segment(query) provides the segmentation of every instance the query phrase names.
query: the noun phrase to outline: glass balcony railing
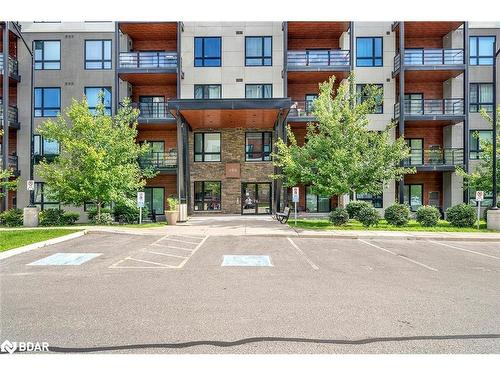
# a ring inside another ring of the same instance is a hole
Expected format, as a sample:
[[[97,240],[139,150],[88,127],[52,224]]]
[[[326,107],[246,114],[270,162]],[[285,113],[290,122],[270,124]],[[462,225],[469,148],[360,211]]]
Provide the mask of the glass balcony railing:
[[[288,51],[287,56],[287,63],[289,68],[311,68],[334,67],[348,67],[350,64],[350,50],[317,50],[315,51]]]
[[[10,76],[18,76],[18,61],[14,59],[11,57],[9,57],[9,72]],[[3,76],[4,69],[4,65],[3,56],[4,55],[0,54],[0,71]]]
[[[289,113],[289,117],[310,117],[314,116],[313,113],[313,100],[309,100],[307,101],[296,101],[292,103]]]
[[[173,170],[177,168],[177,150],[173,149],[167,152],[152,152],[144,156],[139,159],[139,165],[143,168],[152,168],[156,170]]]
[[[8,119],[10,127],[11,126],[15,124],[16,126],[18,123],[18,111],[17,107],[13,106],[9,106]],[[3,126],[3,102],[1,98],[0,100],[0,126],[4,127]]]
[[[405,66],[436,66],[457,65],[464,64],[464,49],[406,49],[404,52],[404,62]],[[395,71],[399,70],[401,65],[401,54],[397,54],[394,59],[394,67]]]
[[[404,108],[405,116],[447,116],[445,115],[454,116],[464,115],[464,99],[404,99]],[[395,118],[400,117],[400,106],[397,102],[394,107]]]
[[[411,150],[411,156],[403,162],[405,166],[453,166],[462,165],[464,160],[463,155],[463,148],[437,148],[435,149],[415,149]]]
[[[122,68],[135,69],[160,69],[177,68],[177,52],[173,51],[157,52],[146,52],[121,52],[119,55],[119,67]]]

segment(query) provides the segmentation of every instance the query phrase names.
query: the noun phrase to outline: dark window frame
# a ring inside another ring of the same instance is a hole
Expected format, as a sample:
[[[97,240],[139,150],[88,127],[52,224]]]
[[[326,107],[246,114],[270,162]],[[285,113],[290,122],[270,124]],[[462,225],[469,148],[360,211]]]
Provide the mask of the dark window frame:
[[[221,99],[222,97],[222,85],[220,84],[195,84],[194,86],[194,90],[193,95],[194,99],[198,100],[217,99]],[[211,98],[205,96],[209,93],[209,92],[208,88],[212,86],[220,88],[219,89],[219,94],[220,94],[218,98]],[[201,87],[202,89],[203,98],[196,98],[196,89]]]
[[[166,189],[165,186],[146,186],[144,187],[145,199],[145,206],[146,208],[146,204],[147,194],[148,196],[146,189],[150,189],[148,190],[151,191],[151,201],[152,203],[153,194],[153,190],[151,189],[162,189],[163,191],[162,198],[163,196],[163,207],[161,212],[159,213],[155,213],[155,215],[164,215],[164,211],[166,210],[166,204],[165,193]],[[150,209],[149,216],[150,217],[152,217],[152,209]]]
[[[40,160],[40,159],[44,158],[48,161],[50,161],[55,157],[60,155],[60,143],[56,140],[58,147],[58,152],[56,153],[51,153],[47,154],[45,151],[45,147],[44,138],[42,135],[38,134],[34,134],[33,137],[34,150],[33,151],[34,161],[37,165]],[[38,148],[39,152],[36,151],[37,146],[38,144]]]
[[[475,133],[486,133],[486,132],[490,133],[492,141],[493,139],[493,132],[492,130],[484,129],[475,129],[473,130],[469,130],[469,159],[472,160],[480,160],[480,158],[481,154],[485,151],[481,148],[480,142],[480,138],[477,138],[472,135]],[[476,146],[477,144],[477,149],[472,147],[473,145]],[[475,154],[473,157],[473,153]]]
[[[218,36],[194,36],[194,67],[222,67],[222,37]],[[205,39],[219,39],[219,57],[205,57]],[[196,55],[196,43],[197,39],[202,39],[202,56],[198,57]],[[205,65],[205,60],[219,60],[218,65]],[[196,62],[199,61],[201,65]]]
[[[364,91],[366,86],[375,86],[381,88],[382,88],[381,101],[375,107],[374,111],[369,113],[372,114],[383,114],[384,112],[384,84],[376,83],[364,83],[362,84],[356,84],[356,92],[359,96],[358,101],[359,99],[361,104],[365,98],[366,100],[367,96],[363,94]],[[360,91],[358,94],[358,87],[360,87]]]
[[[405,137],[404,139],[407,144],[408,147],[410,147],[410,151],[412,150],[411,141],[418,140],[416,141],[420,140],[422,145],[421,152],[421,163],[419,164],[413,164],[411,163],[411,159],[412,155],[410,153],[410,157],[408,158],[410,162],[410,165],[423,165],[424,161],[424,149],[425,151],[424,142],[424,138],[420,138],[416,137],[407,138]]]
[[[46,182],[35,182],[35,191],[37,191],[36,185],[41,185],[40,193],[41,201],[37,201],[36,198],[37,198],[35,192],[34,195],[34,205],[39,205],[41,210],[45,209],[44,205],[58,205],[59,209],[60,207],[60,201],[45,201],[45,190]]]
[[[204,180],[202,181],[195,181],[193,184],[193,211],[200,212],[221,212],[222,210],[222,181],[218,180]],[[197,203],[201,203],[202,207],[204,207],[205,203],[205,190],[206,192],[205,185],[207,183],[218,183],[219,185],[219,209],[215,210],[195,210]],[[196,197],[196,184],[200,184],[201,182],[202,186],[201,192],[202,200],[197,200]]]
[[[61,56],[61,40],[59,39],[36,39],[38,40],[33,40],[33,58],[34,70],[61,70],[62,63]],[[36,60],[35,55],[36,47],[36,43],[41,41],[44,45],[45,43],[46,42],[59,42],[59,60],[45,60],[45,50],[44,46],[43,46],[41,50],[42,52],[42,56],[41,60]],[[59,67],[57,68],[45,68],[45,63],[59,63]],[[37,64],[41,64],[41,68],[36,68]]]
[[[485,106],[489,106],[491,107],[491,111],[485,110],[489,113],[492,113],[494,105],[493,101],[491,102],[481,102],[479,92],[480,94],[480,86],[483,85],[490,85],[492,88],[492,92],[494,89],[494,87],[492,82],[471,82],[473,83],[469,83],[469,112],[472,113],[480,113],[480,110]],[[477,102],[472,102],[470,95],[471,95],[472,91],[476,91]],[[472,109],[473,105],[474,106],[478,107],[474,110]],[[475,87],[475,90],[473,90],[473,87]]]
[[[367,195],[371,195],[371,198],[361,197],[358,196],[358,194],[364,194],[362,193],[357,193],[356,191],[356,200],[359,201],[363,201],[371,203],[374,208],[383,208],[383,193],[382,193],[378,195],[366,193]]]
[[[221,132],[194,132],[193,137],[193,161],[196,163],[220,163],[222,160],[222,137]],[[219,134],[219,138],[220,152],[204,152],[205,146],[205,134]],[[201,152],[196,152],[196,137],[198,134],[202,135],[202,148]],[[219,160],[205,160],[205,155],[219,155]],[[197,161],[196,158],[197,155],[201,155],[201,160]]]
[[[315,93],[309,93],[304,95],[304,104],[305,102],[304,108],[306,115],[312,114],[313,110],[313,104],[314,100],[318,98],[319,95]],[[308,99],[308,97],[314,97],[314,99]]]
[[[496,49],[496,36],[494,35],[473,35],[469,36],[469,65],[474,66],[492,66],[494,62],[494,56]],[[478,54],[479,52],[479,40],[482,38],[493,38],[493,48],[492,55],[490,56],[479,55],[475,55],[471,54],[473,53],[471,46],[471,41],[472,39],[476,39],[476,45]],[[485,64],[480,64],[479,61],[481,59],[488,59],[491,58],[491,63]],[[472,59],[475,59],[475,63],[471,63]]]
[[[425,205],[424,204],[424,184],[422,183],[417,183],[413,184],[404,184],[404,187],[408,186],[408,197],[409,201],[407,202],[403,202],[409,205],[411,211],[415,212],[417,210],[413,210],[413,209],[411,205],[411,187],[414,186],[420,186],[421,188],[421,206]]]
[[[104,89],[109,89],[110,97],[110,106],[108,107],[104,106],[106,111],[109,109],[109,113],[105,113],[110,116],[114,115],[113,114],[113,102],[112,97],[113,93],[112,90],[112,86],[85,86],[84,89],[84,94],[87,99],[88,104],[88,100],[87,89],[99,89],[105,93]],[[92,106],[92,108],[89,104],[89,107],[88,107],[90,111],[94,110],[95,111],[97,107],[98,106]]]
[[[384,49],[384,41],[382,36],[366,36],[364,37],[356,37],[356,67],[383,67],[384,63],[383,59]],[[372,41],[372,49],[373,53],[371,57],[358,57],[358,40],[362,40],[360,39],[371,39]],[[381,52],[380,56],[377,56],[375,50],[375,40],[380,38],[381,42]],[[369,65],[359,65],[358,60],[371,60],[373,64]],[[380,65],[376,65],[376,60],[377,60],[380,59]]]
[[[311,185],[306,185],[304,188],[304,208],[305,212],[322,213],[326,213],[331,211],[332,207],[331,198],[329,197],[323,196],[317,195],[319,194],[310,193],[311,195],[315,195],[316,197],[316,208],[318,208],[314,211],[312,211],[308,208],[307,203],[308,199],[307,198],[308,193],[306,189],[311,188]],[[321,210],[320,212],[319,208],[320,204],[319,203],[320,197],[327,198],[328,198],[328,210],[326,211]]]
[[[113,66],[113,46],[112,39],[84,39],[84,70],[112,70]],[[101,47],[102,59],[98,60],[87,60],[87,42],[101,42]],[[104,59],[105,53],[105,42],[110,41],[110,59]],[[87,65],[88,61],[90,63],[101,63],[101,68],[88,68]],[[110,68],[104,68],[104,64],[108,62],[110,63]]]
[[[34,90],[34,96],[35,100],[34,109],[34,117],[57,117],[61,112],[61,87],[36,87],[32,90]],[[59,106],[57,107],[45,107],[44,104],[45,90],[47,90],[48,89],[57,89],[59,93]],[[41,94],[40,101],[41,105],[40,107],[36,107],[36,94],[37,90],[41,90]],[[44,113],[49,110],[54,111],[54,110],[58,111],[58,115],[51,115],[49,116]],[[41,115],[37,115],[36,112],[37,110],[41,112]]]
[[[268,99],[273,97],[273,84],[271,83],[253,83],[251,84],[245,84],[245,98],[250,99],[254,99],[256,98],[251,98],[247,96],[247,87],[252,86],[262,86],[261,89],[261,96],[258,98],[256,99]],[[271,95],[270,97],[266,97],[264,96],[265,92],[265,86],[270,86],[271,88]]]
[[[269,35],[262,36],[245,36],[245,67],[252,67],[273,66],[273,37]],[[247,56],[247,40],[251,38],[260,38],[262,46],[262,55],[258,56]],[[270,55],[266,55],[265,50],[265,39],[270,37],[271,45]],[[249,64],[248,61],[251,60],[261,60],[259,64]],[[266,59],[270,59],[270,64],[266,64]]]
[[[271,153],[272,155],[273,149],[272,151],[273,145],[273,132],[269,131],[246,131],[245,134],[245,144],[244,148],[245,156],[245,162],[271,162],[272,160]],[[247,148],[247,135],[250,134],[261,134],[262,150],[262,156],[260,160],[249,160],[247,155],[255,153],[252,151],[248,151]],[[265,150],[264,152],[265,138],[265,134],[269,134],[270,138],[270,150],[266,152]],[[269,159],[265,159],[266,155]]]

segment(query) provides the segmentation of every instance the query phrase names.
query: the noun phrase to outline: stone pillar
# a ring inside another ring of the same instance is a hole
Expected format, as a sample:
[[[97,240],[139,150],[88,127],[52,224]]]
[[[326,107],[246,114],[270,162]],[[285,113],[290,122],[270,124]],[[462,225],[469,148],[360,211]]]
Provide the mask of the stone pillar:
[[[487,211],[487,228],[491,230],[493,230],[500,231],[500,209],[493,210],[491,209]]]
[[[35,206],[36,207],[25,207],[23,211],[23,226],[28,227],[37,227],[39,223],[39,219],[38,216],[39,212],[39,208]]]

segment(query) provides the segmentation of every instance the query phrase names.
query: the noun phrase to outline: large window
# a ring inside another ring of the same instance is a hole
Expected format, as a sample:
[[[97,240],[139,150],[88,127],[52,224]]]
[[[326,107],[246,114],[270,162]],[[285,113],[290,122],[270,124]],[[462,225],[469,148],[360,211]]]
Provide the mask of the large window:
[[[493,196],[492,192],[484,192],[484,199],[481,203],[481,207],[491,207],[493,204]],[[476,191],[472,189],[469,189],[469,204],[476,206],[477,206],[478,203],[475,198],[476,194]]]
[[[359,104],[368,99],[369,86],[377,87],[380,91],[380,95],[377,95],[376,99],[376,103],[371,113],[376,114],[383,114],[383,84],[356,84],[356,90]]]
[[[247,132],[246,134],[245,149],[246,161],[271,161],[272,143],[272,132]]]
[[[311,115],[313,113],[314,107],[313,109],[314,100],[316,100],[318,96],[317,94],[306,94],[305,97],[305,111],[307,116]]]
[[[48,185],[43,182],[35,182],[34,199],[34,204],[42,210],[53,208],[59,208],[60,204],[54,192],[50,189]]]
[[[470,159],[476,160],[479,159],[483,151],[481,144],[487,142],[492,142],[493,136],[492,137],[493,132],[490,130],[471,130],[469,133],[469,139]]]
[[[423,205],[423,184],[404,184],[404,203],[408,204],[412,211],[416,211],[419,207]]]
[[[52,140],[47,139],[40,135],[34,135],[34,150],[35,162],[39,162],[40,159],[44,158],[49,161],[60,154],[60,146],[58,141]]]
[[[96,113],[96,109],[100,99],[103,103],[105,108],[105,114],[111,115],[111,87],[85,87],[85,93],[90,111],[94,114]],[[99,96],[101,92],[103,96],[101,99]]]
[[[470,56],[470,65],[493,65],[494,56],[495,50],[495,44],[496,40],[495,36],[472,36],[469,38]]]
[[[382,37],[358,37],[356,41],[356,65],[359,67],[379,67],[383,65],[383,56]]]
[[[111,40],[85,40],[85,69],[97,70],[110,69],[112,68]]]
[[[61,103],[61,88],[35,88],[35,117],[54,117],[60,115]]]
[[[195,56],[194,63],[195,67],[221,67],[221,37],[194,37],[195,52]]]
[[[265,36],[263,37],[245,37],[245,66],[272,66],[272,36]]]
[[[470,111],[475,113],[480,112],[480,110],[484,108],[488,113],[493,111],[493,83],[471,83],[469,92],[470,96]]]
[[[220,99],[221,97],[221,85],[219,84],[205,84],[201,85],[194,85],[194,98],[197,99]]]
[[[194,133],[194,162],[219,162],[221,159],[221,133]]]
[[[140,116],[147,118],[162,118],[166,117],[167,113],[165,102],[165,98],[162,96],[139,96],[139,102]]]
[[[144,187],[145,197],[145,206],[148,210],[150,216],[157,215],[163,215],[165,208],[165,192],[163,187]]]
[[[245,89],[245,97],[248,98],[272,98],[272,84],[246,84]]]
[[[423,165],[424,160],[423,139],[418,138],[415,138],[411,139],[405,139],[405,140],[407,144],[410,149],[410,156],[408,160],[409,165]]]
[[[60,40],[38,40],[34,42],[34,47],[35,70],[56,70],[60,69],[61,65],[60,50],[61,52],[60,44]]]
[[[371,204],[375,208],[382,208],[383,206],[383,194],[377,195],[366,193],[356,193],[356,200],[361,201],[365,201]]]
[[[221,211],[221,181],[200,181],[194,183],[194,211]]]
[[[306,212],[330,212],[330,198],[326,196],[321,196],[313,193],[311,186],[306,186],[306,198],[305,203],[306,207],[305,208]]]

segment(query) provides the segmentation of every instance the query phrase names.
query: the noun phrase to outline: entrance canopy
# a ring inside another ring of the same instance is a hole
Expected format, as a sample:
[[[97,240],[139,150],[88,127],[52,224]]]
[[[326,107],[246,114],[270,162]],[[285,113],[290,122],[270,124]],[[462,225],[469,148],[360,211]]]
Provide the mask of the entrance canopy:
[[[169,100],[168,105],[169,110],[176,118],[182,116],[185,120],[193,129],[206,128],[234,128],[238,127],[247,128],[273,128],[281,112],[283,118],[285,118],[290,108],[291,102],[290,98],[274,98],[272,99],[181,99]]]

